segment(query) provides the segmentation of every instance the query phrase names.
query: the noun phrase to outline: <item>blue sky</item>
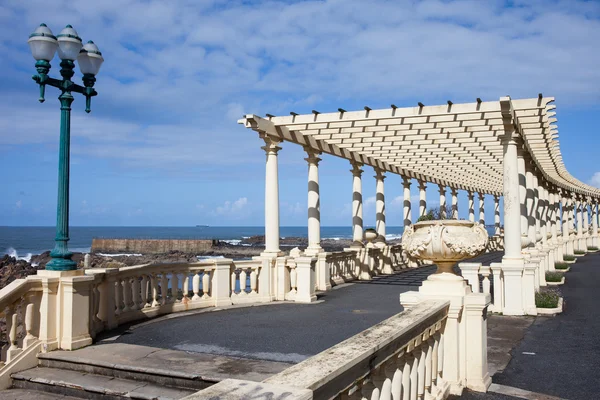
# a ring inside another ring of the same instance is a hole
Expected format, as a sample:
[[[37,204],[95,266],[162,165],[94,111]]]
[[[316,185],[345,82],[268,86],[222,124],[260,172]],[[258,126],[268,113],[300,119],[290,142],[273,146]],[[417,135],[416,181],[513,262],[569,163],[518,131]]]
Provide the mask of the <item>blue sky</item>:
[[[0,5],[0,156],[0,178],[4,185],[0,199],[0,225],[54,225],[55,219],[59,122],[58,91],[48,88],[44,105],[37,102],[38,90],[30,76],[36,71],[26,42],[29,34],[43,21],[57,34],[69,22],[84,40],[95,40],[106,60],[98,77],[91,115],[84,114],[84,99],[78,96],[73,104],[71,190],[71,225],[263,225],[264,155],[257,134],[235,123],[244,114],[281,114],[352,109],[415,105],[419,101],[428,104],[496,99],[507,94],[516,97],[555,96],[561,147],[566,167],[580,180],[600,187],[600,167],[595,163],[600,146],[595,120],[600,110],[600,53],[597,46],[600,35],[600,1],[377,1],[349,0],[291,2],[106,0],[100,1],[2,1]],[[306,163],[300,147],[284,142],[280,157],[281,225],[306,225]],[[322,224],[350,225],[351,179],[348,162],[325,154],[320,165]],[[388,225],[402,225],[402,189],[400,176],[390,176],[386,181]],[[366,167],[363,182],[366,224],[375,223],[373,170]],[[55,57],[50,75],[58,77],[59,61]],[[427,195],[432,204],[437,198],[437,190],[432,186]],[[466,215],[466,196],[461,193],[461,218]],[[486,220],[494,222],[490,198]]]

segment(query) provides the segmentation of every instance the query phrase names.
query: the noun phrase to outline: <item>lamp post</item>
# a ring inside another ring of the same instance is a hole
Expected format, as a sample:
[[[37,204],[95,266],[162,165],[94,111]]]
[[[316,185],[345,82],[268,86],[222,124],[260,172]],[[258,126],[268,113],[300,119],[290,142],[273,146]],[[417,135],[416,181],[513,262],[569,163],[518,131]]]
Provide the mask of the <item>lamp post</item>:
[[[91,41],[82,46],[82,41],[71,25],[67,25],[56,37],[45,24],[41,24],[30,36],[28,42],[32,54],[36,61],[35,66],[38,73],[32,77],[39,84],[40,92],[39,102],[44,102],[46,84],[58,88],[61,92],[59,98],[61,106],[61,113],[57,217],[55,246],[51,253],[51,259],[46,266],[46,270],[62,271],[75,270],[78,265],[71,259],[72,253],[68,251],[69,232],[69,188],[70,132],[70,117],[71,105],[74,99],[71,93],[75,92],[84,95],[86,99],[86,113],[90,112],[91,97],[98,95],[94,88],[95,78],[104,60],[97,46]],[[62,62],[60,63],[62,80],[55,79],[47,76],[51,67],[50,62],[54,57],[56,50]],[[74,74],[75,60],[78,61],[80,71],[83,75],[83,86],[78,85],[71,81]]]

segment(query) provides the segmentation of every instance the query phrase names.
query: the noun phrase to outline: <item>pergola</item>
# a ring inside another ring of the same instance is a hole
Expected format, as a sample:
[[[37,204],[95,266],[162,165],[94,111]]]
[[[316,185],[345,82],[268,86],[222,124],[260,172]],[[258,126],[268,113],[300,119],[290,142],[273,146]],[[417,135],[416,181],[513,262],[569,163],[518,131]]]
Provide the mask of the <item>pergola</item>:
[[[446,186],[452,189],[453,218],[457,218],[457,189],[469,191],[470,220],[474,220],[473,193],[478,191],[480,200],[480,221],[483,220],[483,194],[493,195],[496,203],[496,234],[500,226],[498,197],[504,197],[505,255],[503,263],[506,271],[514,266],[524,271],[523,245],[544,246],[549,235],[558,241],[562,219],[562,237],[567,236],[575,218],[573,204],[577,210],[578,238],[583,238],[583,228],[588,229],[588,205],[592,205],[594,233],[597,234],[597,206],[600,190],[578,181],[567,172],[560,153],[553,98],[540,95],[536,98],[522,99],[501,98],[497,101],[483,101],[479,99],[472,103],[435,105],[430,106],[419,103],[414,107],[399,108],[393,105],[385,109],[339,110],[332,113],[291,114],[287,116],[265,116],[247,115],[238,122],[259,133],[266,144],[264,148],[267,154],[265,214],[266,253],[279,254],[279,213],[277,160],[278,144],[285,141],[303,146],[308,155],[309,175],[308,210],[309,242],[308,255],[320,252],[320,227],[318,173],[319,154],[326,153],[350,160],[353,167],[353,234],[357,245],[362,239],[362,165],[375,168],[377,183],[377,232],[385,235],[385,201],[383,183],[386,173],[400,174],[404,179],[404,198],[410,198],[410,179],[418,179],[420,192],[420,216],[425,212],[425,182],[435,183],[440,186],[440,204],[444,209]],[[410,202],[404,201],[404,226],[411,223]],[[522,314],[528,305],[510,304],[507,311]]]

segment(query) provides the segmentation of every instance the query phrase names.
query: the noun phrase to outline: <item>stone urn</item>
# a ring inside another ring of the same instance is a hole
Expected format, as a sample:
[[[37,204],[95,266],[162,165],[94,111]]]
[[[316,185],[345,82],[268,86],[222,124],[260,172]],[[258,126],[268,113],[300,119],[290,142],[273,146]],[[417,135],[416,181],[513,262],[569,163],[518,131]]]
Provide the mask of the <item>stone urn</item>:
[[[364,231],[364,237],[367,242],[367,243],[371,243],[376,239],[378,238],[378,234],[375,229],[371,228],[369,228]]]
[[[460,261],[477,256],[484,251],[488,243],[488,234],[484,226],[476,222],[457,220],[438,220],[434,221],[424,221],[416,223],[406,228],[402,237],[403,248],[412,257],[423,260],[431,260],[438,266],[435,274],[429,277],[429,280],[463,280],[453,272],[453,266]]]

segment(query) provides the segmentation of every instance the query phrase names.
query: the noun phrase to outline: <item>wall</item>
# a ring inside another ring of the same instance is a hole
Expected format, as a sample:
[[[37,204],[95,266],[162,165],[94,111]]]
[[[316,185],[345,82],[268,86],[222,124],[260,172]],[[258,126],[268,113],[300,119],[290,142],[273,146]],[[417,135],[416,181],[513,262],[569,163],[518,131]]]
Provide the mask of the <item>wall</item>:
[[[144,254],[163,253],[174,251],[180,251],[188,253],[195,253],[205,251],[211,249],[213,245],[213,240],[185,240],[145,239],[111,239],[93,238],[91,252],[122,253],[140,253]]]

